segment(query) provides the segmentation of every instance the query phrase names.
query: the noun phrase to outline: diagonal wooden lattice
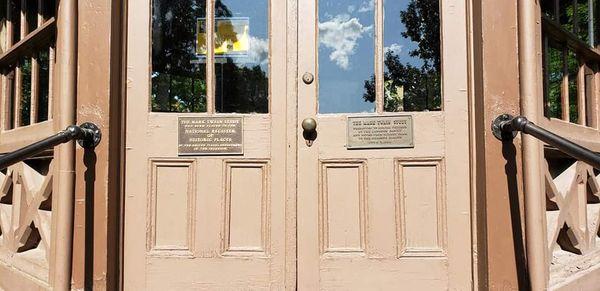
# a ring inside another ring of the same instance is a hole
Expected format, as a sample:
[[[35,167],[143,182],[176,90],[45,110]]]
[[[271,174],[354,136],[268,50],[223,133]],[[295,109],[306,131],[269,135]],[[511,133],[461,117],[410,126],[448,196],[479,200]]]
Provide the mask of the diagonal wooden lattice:
[[[592,167],[582,162],[576,161],[554,178],[546,165],[545,178],[545,185],[547,201],[547,210],[548,257],[552,258],[553,252],[559,247],[563,250],[577,254],[584,255],[600,248],[598,242],[600,219],[600,176],[596,176]]]
[[[52,162],[49,167],[48,174],[44,175],[25,163],[20,163],[11,167],[4,173],[0,173],[0,250],[10,257],[22,253],[26,253],[31,250],[36,250],[37,254],[41,254],[41,259],[47,264],[50,252],[51,230],[51,212],[48,205],[52,194],[53,167]]]

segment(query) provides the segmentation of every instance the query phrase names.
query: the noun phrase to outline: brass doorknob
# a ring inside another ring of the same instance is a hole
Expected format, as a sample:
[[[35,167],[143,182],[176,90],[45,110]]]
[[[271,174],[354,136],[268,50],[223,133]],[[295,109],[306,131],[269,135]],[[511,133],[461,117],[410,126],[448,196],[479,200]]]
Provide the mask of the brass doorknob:
[[[302,127],[304,131],[303,136],[306,141],[307,146],[310,147],[312,146],[314,140],[316,140],[317,136],[317,130],[316,132],[317,125],[317,121],[313,118],[305,118],[302,123]]]
[[[305,118],[302,123],[302,127],[305,132],[311,132],[315,131],[317,127],[317,123],[315,119],[313,118]]]

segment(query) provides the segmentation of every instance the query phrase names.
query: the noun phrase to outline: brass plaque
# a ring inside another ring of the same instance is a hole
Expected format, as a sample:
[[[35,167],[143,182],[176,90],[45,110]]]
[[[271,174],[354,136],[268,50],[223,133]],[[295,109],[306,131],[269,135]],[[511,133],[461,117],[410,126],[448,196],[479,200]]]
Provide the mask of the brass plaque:
[[[347,149],[366,149],[389,148],[410,148],[414,147],[413,134],[413,123],[412,116],[409,115],[405,116],[372,116],[348,117],[347,122]]]
[[[179,117],[178,122],[178,151],[179,155],[239,155],[243,154],[243,117]]]

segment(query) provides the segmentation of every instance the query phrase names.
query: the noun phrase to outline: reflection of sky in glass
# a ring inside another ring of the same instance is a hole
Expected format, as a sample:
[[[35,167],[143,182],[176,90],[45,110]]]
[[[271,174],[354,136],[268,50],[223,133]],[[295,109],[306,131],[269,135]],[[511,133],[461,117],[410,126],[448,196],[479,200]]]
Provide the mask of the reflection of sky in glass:
[[[333,113],[374,112],[374,103],[367,102],[362,98],[365,92],[364,83],[374,75],[374,0],[350,0],[346,1],[326,0],[320,0],[319,6],[319,113]],[[384,30],[384,53],[390,51],[399,56],[402,63],[419,67],[423,66],[423,60],[410,56],[409,52],[417,48],[418,44],[400,35],[406,30],[400,18],[400,12],[406,9],[411,0],[398,0],[390,1],[386,0],[384,6],[385,11]]]
[[[364,101],[363,97],[365,81],[369,80],[374,72],[374,0],[351,0],[347,1],[331,0],[320,0],[319,5],[319,113],[366,112],[374,112],[374,103]]]

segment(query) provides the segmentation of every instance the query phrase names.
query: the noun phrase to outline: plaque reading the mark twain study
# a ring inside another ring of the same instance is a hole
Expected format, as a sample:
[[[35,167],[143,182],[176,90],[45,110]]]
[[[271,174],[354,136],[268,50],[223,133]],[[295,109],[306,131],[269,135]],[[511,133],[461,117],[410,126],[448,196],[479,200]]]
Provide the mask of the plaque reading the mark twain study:
[[[365,149],[388,148],[409,148],[414,147],[413,136],[413,127],[412,116],[363,116],[359,117],[348,117],[347,122],[347,149]]]
[[[243,117],[179,117],[178,124],[178,151],[179,155],[238,155],[243,154]]]

